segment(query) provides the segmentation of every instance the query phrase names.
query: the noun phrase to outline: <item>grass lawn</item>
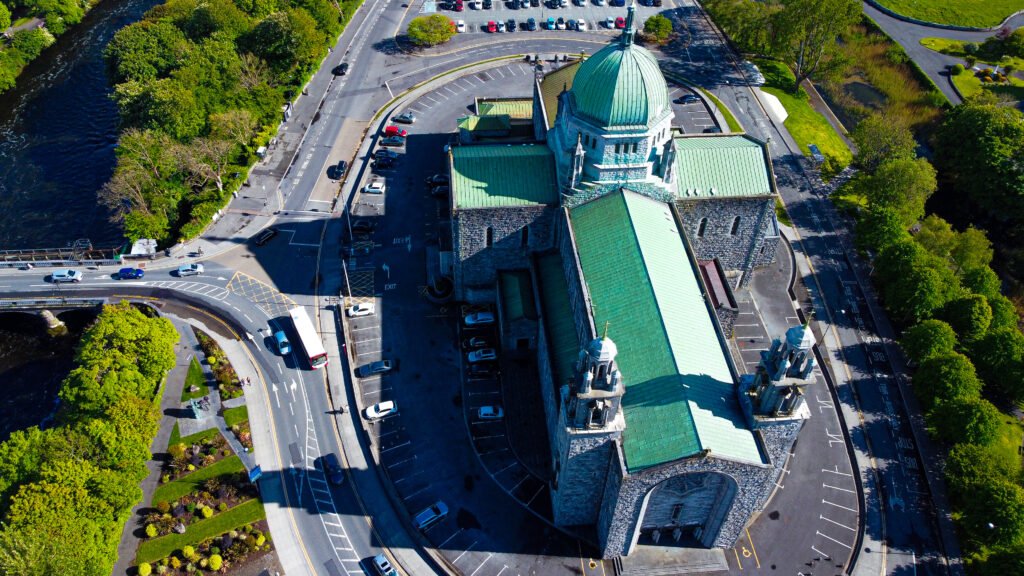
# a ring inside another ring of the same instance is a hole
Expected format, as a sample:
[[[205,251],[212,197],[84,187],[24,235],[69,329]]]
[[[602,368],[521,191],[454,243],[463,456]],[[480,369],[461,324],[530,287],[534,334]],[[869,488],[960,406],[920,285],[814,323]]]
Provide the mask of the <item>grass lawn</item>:
[[[192,473],[177,480],[158,486],[153,495],[151,500],[153,504],[163,501],[172,502],[183,496],[200,489],[205,480],[223,475],[244,471],[244,466],[237,455],[233,455],[207,467],[199,469]]]
[[[1013,12],[1024,9],[1024,0],[878,0],[880,4],[899,14],[929,22],[975,27],[989,27],[998,25]]]
[[[970,97],[980,93],[985,90],[998,94],[1003,94],[1014,100],[1024,100],[1024,81],[1014,77],[1010,78],[1011,85],[983,85],[981,79],[970,72],[966,71],[953,77],[953,83],[964,98]]]
[[[995,442],[988,447],[993,459],[1003,462],[1005,467],[1012,470],[1019,470],[1021,466],[1021,457],[1017,451],[1024,437],[1024,429],[1012,415],[1001,413],[1001,426],[999,435]]]
[[[240,407],[231,408],[224,411],[223,417],[228,428],[247,420],[248,419],[247,406],[238,406]]]
[[[182,391],[181,401],[186,402],[195,398],[200,398],[204,396],[209,392],[209,388],[206,384],[206,378],[201,366],[194,356],[190,363]],[[193,385],[199,388],[197,392],[188,392]]]
[[[834,159],[839,164],[837,170],[847,166],[852,160],[852,153],[828,121],[811,107],[806,92],[801,88],[798,94],[790,93],[789,88],[793,86],[795,79],[792,73],[782,62],[759,59],[754,61],[765,77],[766,83],[761,89],[765,92],[776,96],[789,115],[784,124],[805,155],[810,155],[809,144],[815,144],[823,154]]]
[[[722,114],[724,117],[731,132],[742,132],[744,131],[741,125],[728,108],[715,96],[710,92],[702,88],[699,88],[703,94],[711,100]]]
[[[184,534],[178,534],[174,533],[157,538],[144,540],[137,549],[136,564],[144,562],[153,562],[166,557],[185,546],[197,544],[205,540],[245,525],[265,518],[265,512],[262,503],[257,499],[253,499],[216,515],[211,518],[197,522],[189,526]]]
[[[786,226],[792,227],[792,222],[789,216],[785,206],[779,198],[776,198],[775,205],[776,216],[778,221],[782,224]]]
[[[170,446],[178,443],[182,443],[189,445],[211,438],[219,434],[219,430],[217,428],[213,428],[199,432],[189,436],[184,437],[180,437],[180,432],[177,423],[175,423],[168,444]]]

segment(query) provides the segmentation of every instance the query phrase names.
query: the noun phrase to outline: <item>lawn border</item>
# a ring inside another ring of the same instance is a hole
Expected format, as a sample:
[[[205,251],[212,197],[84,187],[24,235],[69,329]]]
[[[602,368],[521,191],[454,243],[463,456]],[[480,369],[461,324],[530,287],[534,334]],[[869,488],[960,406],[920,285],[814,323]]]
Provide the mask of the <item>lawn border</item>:
[[[196,470],[175,480],[159,485],[154,491],[150,500],[152,506],[161,501],[172,502],[193,492],[202,490],[201,483],[208,479],[245,471],[245,465],[237,454],[232,455],[212,464]],[[161,492],[172,492],[171,487],[188,487],[188,491],[174,497],[169,497]],[[187,480],[198,478],[199,484],[194,481],[190,482]],[[234,463],[238,466],[228,466]],[[215,474],[212,472],[220,472]]]
[[[245,525],[260,521],[267,518],[263,504],[259,498],[255,497],[210,518],[202,520],[189,526],[184,534],[173,533],[155,538],[145,539],[139,544],[134,562],[135,566],[143,562],[156,562],[169,556],[186,545],[198,544],[204,540],[226,533]],[[174,545],[166,553],[162,553],[167,547],[167,543]],[[214,530],[210,531],[209,526],[217,526]],[[221,529],[223,522],[229,523]],[[250,508],[256,511],[251,513]],[[269,540],[269,534],[265,534]]]
[[[874,0],[865,0],[871,6],[888,15],[899,20],[919,25],[950,30],[971,31],[997,31],[1001,28],[1006,25],[1009,20],[1021,14],[1024,14],[1024,10],[1019,10],[1009,15],[1005,18],[997,25],[990,27],[973,27],[932,22],[918,19],[898,13]]]

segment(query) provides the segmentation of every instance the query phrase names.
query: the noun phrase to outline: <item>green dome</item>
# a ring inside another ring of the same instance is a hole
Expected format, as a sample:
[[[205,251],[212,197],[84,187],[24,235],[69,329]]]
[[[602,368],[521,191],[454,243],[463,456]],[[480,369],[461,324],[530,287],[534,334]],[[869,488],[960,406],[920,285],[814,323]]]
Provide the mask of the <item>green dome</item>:
[[[575,113],[603,127],[647,126],[662,115],[669,107],[667,85],[654,56],[644,48],[633,44],[630,30],[629,35],[605,47],[583,62],[575,76],[571,90],[575,106]]]

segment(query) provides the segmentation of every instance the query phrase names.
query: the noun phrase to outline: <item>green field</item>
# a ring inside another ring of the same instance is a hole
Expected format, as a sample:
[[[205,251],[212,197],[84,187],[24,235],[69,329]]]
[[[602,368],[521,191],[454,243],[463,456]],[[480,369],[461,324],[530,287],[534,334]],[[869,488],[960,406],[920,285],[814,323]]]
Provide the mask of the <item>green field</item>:
[[[171,503],[181,497],[201,489],[203,482],[207,479],[243,471],[245,469],[238,455],[234,455],[208,466],[200,469],[177,480],[159,486],[154,492],[151,502],[156,503],[163,501]]]
[[[899,14],[929,22],[983,28],[997,26],[1007,17],[1018,10],[1024,10],[1024,0],[876,0],[882,5]]]
[[[232,408],[225,410],[223,416],[227,427],[230,428],[235,425],[248,420],[247,406],[240,406],[238,407]]]
[[[802,88],[799,93],[793,94],[789,89],[793,84],[795,79],[791,71],[782,62],[760,59],[754,61],[765,77],[767,83],[761,88],[764,92],[776,96],[789,115],[784,125],[805,155],[810,155],[809,144],[815,144],[824,155],[833,159],[838,165],[837,170],[847,166],[852,160],[852,153],[825,117],[814,110]]]
[[[167,557],[184,546],[197,544],[207,539],[265,518],[265,513],[262,503],[257,499],[252,499],[222,513],[217,513],[214,517],[197,522],[189,526],[184,534],[173,533],[168,535],[143,541],[139,546],[136,557],[136,564],[144,562],[153,562]]]
[[[170,446],[179,443],[183,443],[187,446],[192,444],[199,443],[209,438],[212,438],[220,434],[218,428],[211,428],[185,437],[181,437],[177,422],[175,423],[168,444]]]
[[[200,398],[209,393],[209,389],[206,383],[206,378],[201,366],[194,356],[190,363],[183,388],[182,387],[181,401],[186,402],[195,398]],[[198,387],[198,391],[194,392],[188,392],[193,385]]]

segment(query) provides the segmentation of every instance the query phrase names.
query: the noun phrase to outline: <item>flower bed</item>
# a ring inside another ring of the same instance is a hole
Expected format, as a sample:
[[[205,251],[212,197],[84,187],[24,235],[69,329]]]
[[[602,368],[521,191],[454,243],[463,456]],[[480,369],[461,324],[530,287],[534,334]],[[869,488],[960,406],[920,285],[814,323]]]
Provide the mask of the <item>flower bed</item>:
[[[170,502],[199,489],[209,480],[242,472],[245,468],[237,456],[233,455],[208,467],[184,476],[177,480],[166,483],[158,487],[154,492],[152,502],[157,503],[163,501]]]
[[[241,383],[236,372],[220,346],[209,336],[200,330],[194,330],[197,337],[217,382],[222,400],[236,398],[243,395]]]
[[[257,555],[268,553],[272,547],[262,505],[255,499],[214,518],[196,524],[183,534],[175,534],[145,541],[140,546],[135,560],[139,563],[140,573],[145,570],[141,564],[149,564],[152,573],[174,575],[183,574],[196,574],[197,570],[214,572],[225,571],[232,566],[252,559]],[[210,562],[215,555],[220,557],[219,568],[216,561]]]
[[[225,423],[243,446],[251,452],[253,449],[252,437],[248,420],[247,406],[235,407],[224,411],[223,415]]]
[[[208,435],[204,434],[192,443],[179,442],[168,446],[167,451],[170,457],[165,464],[161,481],[165,484],[173,481],[215,464],[232,455],[226,440],[218,433]]]

